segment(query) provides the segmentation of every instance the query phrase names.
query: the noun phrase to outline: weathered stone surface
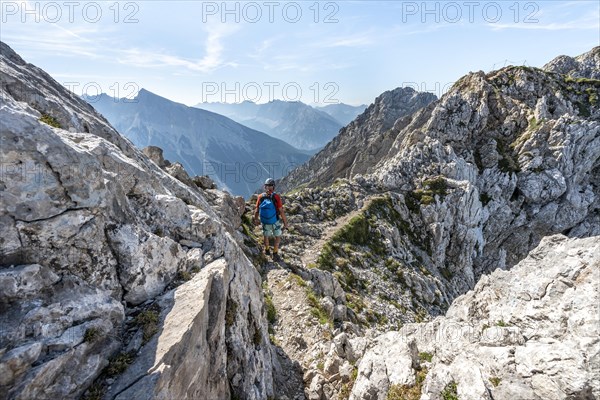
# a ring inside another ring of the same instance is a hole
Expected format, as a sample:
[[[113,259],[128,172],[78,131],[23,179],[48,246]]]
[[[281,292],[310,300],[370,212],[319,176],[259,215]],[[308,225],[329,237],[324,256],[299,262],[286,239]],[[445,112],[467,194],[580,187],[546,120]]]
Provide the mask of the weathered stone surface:
[[[547,71],[554,72],[571,76],[575,78],[583,78],[600,80],[600,47],[596,47],[589,52],[574,58],[567,56],[559,56],[544,66],[543,69]]]
[[[146,156],[161,168],[169,167],[172,164],[168,160],[164,160],[163,151],[160,147],[154,146],[146,146],[142,151]]]
[[[158,237],[132,225],[126,225],[108,233],[109,240],[119,262],[118,272],[120,283],[124,290],[124,300],[134,305],[140,304],[160,294],[168,284],[174,279],[184,260],[185,254],[180,245],[168,237]]]
[[[188,282],[165,295],[159,302],[163,311],[160,333],[141,350],[143,355],[113,385],[108,397],[118,399],[147,398],[150,393],[152,398],[162,399],[183,398],[228,398],[232,395],[249,399],[264,399],[272,394],[270,362],[271,357],[266,326],[261,323],[262,310],[256,307],[260,302],[259,282],[248,261],[240,260],[237,266],[230,264],[224,259],[219,259],[208,265]],[[241,346],[248,354],[237,353]],[[210,365],[210,368],[198,368],[203,365]],[[239,288],[248,290],[238,293]]]
[[[204,190],[209,189],[216,189],[216,185],[214,181],[208,176],[207,175],[203,176],[199,176],[197,175],[192,178],[193,181],[195,185]]]
[[[0,303],[4,303],[16,300],[34,296],[46,287],[53,285],[61,278],[48,268],[36,264],[26,265],[0,270]]]
[[[390,332],[377,338],[372,346],[362,358],[358,366],[358,376],[354,384],[350,398],[352,400],[362,399],[367,400],[386,400],[388,391],[391,385],[406,385],[411,386],[415,384],[414,368],[418,366],[418,358],[417,349],[414,341],[407,342],[400,339],[397,333]]]
[[[377,338],[359,363],[359,377],[350,397],[356,399],[385,398],[387,391],[385,381],[393,376],[393,370],[373,367],[382,364],[395,366],[405,364],[409,372],[414,357],[394,352],[414,342],[418,352],[428,352],[433,355],[422,389],[421,399],[438,399],[450,383],[455,382],[459,399],[503,399],[520,398],[543,399],[592,398],[600,396],[600,372],[597,367],[600,356],[600,321],[598,311],[600,300],[600,239],[596,237],[580,239],[569,239],[561,235],[546,237],[529,256],[509,271],[498,270],[481,280],[472,291],[456,299],[445,316],[426,324],[408,324],[398,332],[391,332]],[[369,380],[365,379],[368,374],[377,374]],[[370,393],[365,387],[372,387]]]
[[[165,170],[180,181],[188,186],[192,187],[195,185],[191,178],[188,174],[184,168],[178,161],[174,163],[169,165],[165,167]]]

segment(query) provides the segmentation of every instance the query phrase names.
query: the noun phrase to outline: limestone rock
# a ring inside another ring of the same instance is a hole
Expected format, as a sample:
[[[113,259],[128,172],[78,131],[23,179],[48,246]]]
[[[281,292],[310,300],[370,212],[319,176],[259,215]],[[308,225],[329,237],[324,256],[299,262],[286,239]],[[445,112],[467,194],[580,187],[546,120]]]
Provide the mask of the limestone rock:
[[[589,52],[574,58],[567,56],[559,56],[544,66],[543,69],[547,71],[568,75],[575,78],[600,79],[600,47],[596,47]]]
[[[167,160],[165,160],[163,155],[163,151],[160,147],[154,146],[147,146],[142,150],[145,155],[156,164],[161,168],[169,167],[171,163]]]
[[[527,398],[544,399],[593,398],[600,396],[599,371],[595,366],[600,358],[600,333],[597,306],[600,302],[600,240],[596,237],[571,240],[559,234],[543,239],[539,246],[525,259],[509,271],[498,270],[479,282],[472,291],[456,299],[445,316],[426,324],[409,324],[397,332],[391,332],[377,338],[359,364],[359,377],[350,397],[355,399],[386,398],[386,379],[391,381],[393,370],[375,366],[383,364],[395,366],[405,363],[407,367],[402,371],[410,370],[410,356],[394,353],[413,342],[418,352],[428,352],[434,356],[427,368],[427,376],[422,385],[421,399],[437,399],[454,383],[459,399],[493,399]]]
[[[194,176],[192,179],[195,185],[204,190],[209,189],[216,189],[216,185],[215,183],[209,176],[205,175],[206,176]]]
[[[195,185],[191,178],[186,171],[181,163],[176,162],[165,167],[165,169],[168,173],[176,178],[185,184],[190,187],[194,187]]]
[[[283,191],[303,185],[320,185],[331,184],[337,178],[346,178],[356,174],[362,174],[366,172],[381,158],[392,138],[385,134],[399,118],[409,115],[437,99],[432,93],[419,93],[410,88],[398,88],[383,93],[366,110],[347,126],[341,129],[339,134],[307,163],[295,169],[287,176],[282,179],[278,186]],[[369,148],[368,153],[362,150]]]
[[[53,285],[61,278],[48,268],[37,264],[32,265],[26,265],[0,270],[0,302],[4,303],[33,296],[44,288]]]
[[[228,398],[232,396],[250,399],[265,399],[273,394],[270,364],[271,357],[267,329],[264,325],[260,299],[259,279],[248,261],[241,259],[234,260],[219,259],[208,265],[190,280],[162,297],[160,303],[163,312],[161,318],[161,330],[141,351],[142,355],[112,386],[108,397],[118,399],[143,398],[152,393],[151,397],[159,399],[184,398]],[[210,368],[198,368],[202,365],[210,365]]]

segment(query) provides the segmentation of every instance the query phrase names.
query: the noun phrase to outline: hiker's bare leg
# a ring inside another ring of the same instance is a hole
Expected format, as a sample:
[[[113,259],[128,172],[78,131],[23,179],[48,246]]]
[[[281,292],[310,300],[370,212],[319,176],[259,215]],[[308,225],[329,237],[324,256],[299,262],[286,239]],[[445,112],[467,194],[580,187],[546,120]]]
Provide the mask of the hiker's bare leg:
[[[279,246],[281,237],[280,236],[276,236],[274,239],[274,253],[277,253],[278,251]]]
[[[267,251],[269,250],[269,238],[268,236],[264,236],[264,246],[265,246],[264,250]]]

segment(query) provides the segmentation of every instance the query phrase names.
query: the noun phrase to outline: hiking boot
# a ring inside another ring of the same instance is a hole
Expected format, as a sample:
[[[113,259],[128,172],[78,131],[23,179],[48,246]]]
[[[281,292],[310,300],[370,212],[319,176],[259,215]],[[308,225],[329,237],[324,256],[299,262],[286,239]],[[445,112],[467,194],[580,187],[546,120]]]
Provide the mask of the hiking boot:
[[[277,262],[282,261],[282,259],[278,253],[276,252],[274,252],[273,255],[273,261]]]
[[[263,254],[266,255],[270,255],[271,253],[271,252],[269,248],[265,248],[267,249],[264,249]]]

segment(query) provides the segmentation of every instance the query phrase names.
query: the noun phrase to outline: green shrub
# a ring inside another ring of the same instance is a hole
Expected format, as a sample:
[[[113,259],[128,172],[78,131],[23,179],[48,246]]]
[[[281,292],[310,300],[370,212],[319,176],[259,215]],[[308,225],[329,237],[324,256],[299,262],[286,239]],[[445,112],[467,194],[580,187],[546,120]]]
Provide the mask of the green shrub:
[[[255,331],[253,337],[253,343],[257,346],[259,346],[262,342],[262,334],[260,330],[261,329],[255,329]]]
[[[316,263],[319,268],[328,271],[333,271],[335,264],[335,257],[333,248],[331,243],[327,242],[323,247],[317,259]]]
[[[55,118],[48,114],[42,114],[42,115],[39,119],[39,121],[56,128],[61,128],[62,130],[62,127],[58,121]]]
[[[106,390],[104,386],[98,383],[94,383],[93,385],[89,387],[82,398],[82,400],[102,400],[104,396]]]
[[[307,291],[307,300],[311,308],[311,315],[318,319],[319,323],[323,325],[327,324],[332,325],[332,321],[327,313],[323,308],[320,303],[315,293],[312,289],[308,288]]]
[[[332,241],[339,242],[343,242],[358,245],[364,245],[368,244],[371,238],[369,234],[369,223],[363,213],[354,217],[343,227],[332,236]]]
[[[191,273],[185,270],[180,270],[178,273],[178,279],[182,281],[187,281],[191,280]]]
[[[428,179],[423,182],[423,185],[434,194],[440,195],[442,197],[447,194],[447,182],[445,178],[441,176],[432,179]]]
[[[496,145],[498,154],[502,157],[498,161],[498,167],[502,172],[509,173],[515,173],[520,172],[520,168],[518,162],[515,158],[510,147],[511,146],[507,147],[500,139],[496,139]]]
[[[237,312],[238,305],[237,304],[234,300],[228,298],[227,301],[226,306],[225,321],[226,327],[229,327],[233,325]]]
[[[421,196],[416,194],[414,191],[410,191],[412,192],[407,192],[405,196],[405,203],[409,211],[413,213],[419,213],[420,211],[420,206]]]
[[[352,371],[351,378],[350,376],[350,381],[347,383],[342,385],[342,387],[340,391],[339,398],[341,400],[347,400],[349,397],[351,393],[353,387],[358,375],[358,368],[355,366]]]
[[[297,285],[301,287],[305,287],[307,286],[306,282],[302,279],[302,277],[296,274],[292,273],[290,275],[290,279],[294,281]]]
[[[84,335],[84,342],[91,343],[96,341],[101,335],[100,329],[93,327],[87,329]]]
[[[481,193],[480,196],[480,202],[481,202],[483,206],[485,206],[493,199],[486,193]]]
[[[277,312],[271,296],[266,293],[265,294],[265,302],[267,313],[267,319],[270,324],[274,324],[277,320]]]
[[[140,312],[134,319],[134,324],[141,327],[143,331],[143,344],[147,343],[152,337],[152,336],[158,332],[159,312],[156,308],[158,306]]]
[[[457,384],[453,381],[446,385],[441,394],[443,400],[458,400],[457,389]]]
[[[422,368],[417,371],[415,378],[416,381],[414,386],[404,385],[393,385],[389,388],[386,400],[419,400],[421,396],[422,385],[424,381],[427,374],[427,368]]]
[[[450,269],[442,267],[442,268],[439,269],[442,275],[446,280],[451,281],[453,277],[453,273],[450,270]]]
[[[111,359],[108,366],[106,371],[107,375],[111,377],[122,374],[133,361],[134,359],[134,355],[132,351],[127,353],[121,353]]]

